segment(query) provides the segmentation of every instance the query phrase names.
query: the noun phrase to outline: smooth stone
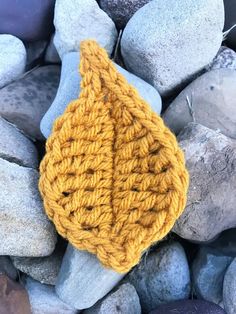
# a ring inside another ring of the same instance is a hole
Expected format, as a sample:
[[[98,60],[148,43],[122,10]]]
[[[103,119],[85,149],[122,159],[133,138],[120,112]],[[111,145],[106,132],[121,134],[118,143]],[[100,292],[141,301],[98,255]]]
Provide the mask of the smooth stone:
[[[143,257],[142,261],[129,273],[125,279],[125,281],[130,282],[135,288],[139,296],[142,310],[146,313],[154,309],[159,305],[165,303],[181,299],[187,299],[190,292],[190,276],[188,262],[183,248],[177,241],[172,243],[163,245],[148,255]]]
[[[207,67],[206,69],[209,71],[212,70],[214,70],[222,68],[226,68],[234,70],[236,70],[236,52],[233,50],[227,47],[222,46],[219,51],[215,58],[213,60]]]
[[[100,9],[96,1],[97,0],[56,0],[54,22],[56,33],[55,31],[54,43],[62,60],[63,55],[69,52],[79,50],[81,41],[87,39],[95,39],[102,47],[106,49],[109,54],[111,54],[117,38],[117,31],[114,23],[103,10]]]
[[[42,284],[28,277],[26,280],[25,286],[28,292],[31,306],[32,314],[74,314],[78,313],[75,309],[70,306],[59,299],[56,294],[53,286],[45,285]]]
[[[235,0],[224,0],[225,12],[225,24],[224,31],[228,31],[230,28],[236,24],[236,4]],[[226,41],[227,45],[228,46],[233,49],[236,50],[236,27],[234,27],[228,34],[226,37]]]
[[[40,131],[40,121],[50,106],[56,94],[60,75],[60,67],[55,65],[50,65],[37,68],[18,80],[1,89],[0,92],[0,115],[12,123],[16,125],[19,129],[24,131],[27,135],[34,139],[42,140],[44,138]]]
[[[53,15],[55,0],[45,0],[41,1],[35,0],[22,0],[18,1],[14,0],[0,0],[0,33],[5,34],[11,34],[25,41],[36,41],[48,38],[53,29]]]
[[[78,72],[79,64],[79,53],[72,52],[65,55],[62,62],[62,68],[60,82],[57,94],[55,99],[51,106],[43,118],[40,125],[41,131],[43,135],[47,138],[51,133],[53,124],[56,118],[62,114],[66,108],[69,103],[73,100],[77,98],[80,92],[80,87],[81,77]],[[145,101],[149,103],[154,111],[158,114],[160,114],[162,107],[162,101],[158,92],[150,85],[141,79],[130,73],[124,69],[117,65],[116,66],[118,71],[126,77],[127,81],[135,87],[139,92],[141,96]]]
[[[37,63],[39,63],[40,59],[42,59],[46,49],[47,45],[47,41],[45,40],[40,40],[42,41],[38,41],[25,43],[25,45],[27,53],[27,59],[26,70],[29,70],[38,65]]]
[[[46,63],[58,64],[61,63],[61,60],[59,56],[55,46],[54,43],[54,34],[51,38],[46,50],[44,59]]]
[[[11,35],[4,35],[0,34],[0,88],[1,88],[8,84],[20,76],[24,72],[26,65],[26,50],[23,43],[17,38]]]
[[[136,12],[129,21],[124,30],[121,41],[121,52],[127,69],[151,84],[160,92],[161,96],[169,96],[181,88],[197,73],[212,61],[219,49],[222,41],[222,31],[224,23],[224,11],[223,0],[200,0],[196,1],[182,0],[178,1],[172,0],[154,0],[147,4]]]
[[[218,130],[229,137],[236,138],[236,112],[235,108],[236,90],[236,71],[229,69],[220,69],[211,71],[204,74],[197,79],[184,89],[170,105],[163,115],[164,122],[176,135],[190,122],[196,122],[214,130]]]
[[[0,274],[0,313],[3,314],[32,314],[28,296],[27,292],[23,286],[13,281],[3,274]]]
[[[235,314],[236,312],[236,257],[232,262],[228,268],[224,278],[223,291],[223,299],[224,307],[227,313],[228,314]]]
[[[186,207],[183,213],[177,221],[173,229],[173,231],[183,238],[189,240],[202,242],[212,240],[224,230],[236,227],[236,213],[235,209],[236,197],[235,193],[236,179],[235,154],[236,150],[236,141],[227,137],[221,133],[217,132],[199,124],[189,123],[181,132],[178,137],[179,143],[185,154],[187,168],[191,177],[188,193],[188,198]]]
[[[8,256],[0,256],[0,274],[4,274],[10,278],[10,279],[15,280],[16,280],[18,276],[17,271],[13,264],[11,260]]]
[[[55,288],[57,294],[61,300],[75,308],[80,310],[92,307],[96,302],[102,298],[115,287],[124,276],[124,274],[117,273],[111,269],[104,268],[96,256],[85,251],[81,251],[74,248],[69,244],[65,253]]]
[[[130,1],[124,0],[100,0],[99,3],[100,7],[108,14],[115,23],[118,29],[123,29],[129,20],[137,10],[144,6],[146,4],[152,0],[128,0]]]
[[[193,287],[194,291],[199,299],[203,299],[217,304],[221,304],[223,297],[223,284],[224,276],[228,266],[229,266],[234,257],[221,255],[217,249],[213,249],[209,247],[201,247],[193,263],[192,268]]]
[[[19,165],[27,167],[36,168],[38,167],[38,155],[37,150],[33,143],[19,131],[16,127],[0,117],[0,157],[11,162],[17,163]]]
[[[29,256],[29,257],[44,256],[50,255],[54,250],[56,242],[56,235],[54,227],[45,215],[42,202],[38,190],[38,173],[35,169],[23,167],[8,161],[0,158],[0,216],[0,238],[2,239],[0,243],[0,255]]]
[[[105,298],[100,301],[94,306],[82,312],[85,314],[106,314],[110,313],[115,314],[141,314],[141,308],[139,300],[139,298],[135,289],[131,284],[127,283],[126,284],[122,284],[116,291],[108,294]]]
[[[210,302],[199,300],[181,300],[179,301],[173,302],[169,304],[165,304],[160,306],[153,311],[152,311],[148,314],[226,314],[226,313],[222,308],[215,304]]]

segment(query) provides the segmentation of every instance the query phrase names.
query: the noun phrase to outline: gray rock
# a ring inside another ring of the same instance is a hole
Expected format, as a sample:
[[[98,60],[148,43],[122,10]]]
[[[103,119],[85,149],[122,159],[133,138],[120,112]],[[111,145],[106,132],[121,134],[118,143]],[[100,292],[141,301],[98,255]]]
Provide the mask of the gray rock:
[[[56,285],[56,292],[60,299],[74,307],[80,310],[83,309],[89,308],[102,298],[115,287],[118,282],[123,278],[124,274],[120,274],[110,269],[104,268],[99,261],[96,256],[85,251],[78,251],[69,244],[65,255],[64,256],[61,268],[58,277]]]
[[[117,31],[115,25],[105,12],[101,10],[95,0],[56,0],[54,20],[56,31],[54,39],[54,43],[61,58],[62,58],[64,54],[73,51],[78,51],[82,40],[89,39],[94,39],[111,54],[117,37]]]
[[[43,57],[43,55],[47,46],[47,42],[46,40],[42,40],[40,41],[30,42],[25,44],[27,52],[27,61],[26,70],[28,70],[35,66],[36,65],[38,60]]]
[[[34,169],[23,167],[0,158],[0,200],[0,236],[1,240],[0,245],[0,255],[29,256],[46,256],[51,254],[54,249],[56,241],[56,236],[54,228],[47,218],[44,212],[42,202],[38,190],[38,172]]]
[[[183,213],[177,221],[172,230],[182,237],[189,240],[202,242],[211,240],[224,230],[231,228],[236,227],[235,195],[236,177],[235,157],[236,149],[236,141],[229,138],[220,133],[207,128],[201,125],[190,123],[179,135],[178,139],[181,146],[185,153],[186,163],[191,178],[189,187],[187,204]]]
[[[17,271],[13,264],[11,260],[8,256],[0,256],[0,274],[5,274],[10,278],[13,280],[16,280],[18,276]]]
[[[44,285],[39,283],[28,277],[26,281],[25,287],[28,293],[32,312],[32,314],[76,314],[77,312],[75,309],[66,304],[58,298],[55,292],[54,287],[48,285]]]
[[[199,251],[197,256],[193,263],[192,267],[193,287],[196,294],[199,299],[204,299],[212,302],[217,304],[221,304],[223,297],[223,282],[225,273],[229,265],[233,259],[233,257],[221,255],[218,250],[207,247],[202,247]]]
[[[189,122],[196,122],[215,130],[219,130],[224,134],[230,137],[236,138],[236,112],[235,108],[236,90],[236,71],[229,69],[220,69],[208,72],[201,76],[184,89],[170,105],[163,115],[163,118],[167,126],[177,135]]]
[[[213,60],[219,49],[222,41],[222,31],[224,23],[224,11],[223,0],[203,0],[193,1],[183,0],[179,1],[171,0],[154,0],[147,4],[136,12],[129,21],[123,33],[121,41],[121,51],[125,64],[130,71],[142,78],[158,89],[161,95],[168,96],[187,82],[197,73]]]
[[[224,307],[227,313],[228,314],[235,314],[236,312],[236,257],[232,262],[228,268],[224,278],[223,291],[223,299]]]
[[[28,73],[23,77],[0,90],[0,115],[10,122],[14,124],[32,138],[41,140],[43,138],[39,127],[41,119],[51,104],[56,94],[59,81],[60,71],[60,66],[49,65],[51,66],[46,66],[40,67]]]
[[[222,68],[226,68],[234,70],[236,70],[236,52],[233,50],[229,48],[222,46],[219,51],[215,58],[213,60],[207,67],[206,69],[209,71],[210,70],[214,70]]]
[[[112,19],[115,23],[118,28],[124,28],[127,23],[131,17],[132,17],[135,12],[146,4],[152,0],[128,0],[130,1],[124,0],[100,0],[99,2],[100,6]]]
[[[51,132],[53,124],[56,118],[63,113],[68,104],[74,99],[78,98],[80,91],[80,85],[81,77],[78,72],[79,64],[79,53],[72,52],[65,55],[63,59],[60,83],[56,97],[53,103],[43,118],[40,125],[41,131],[47,139]],[[156,113],[160,114],[162,106],[162,102],[159,93],[150,85],[141,79],[123,69],[120,66],[116,65],[118,71],[126,77],[127,81],[131,84],[138,90],[140,94],[151,106]]]
[[[59,56],[55,46],[54,43],[54,34],[51,38],[45,53],[45,58],[44,58],[46,63],[61,63],[61,60]]]
[[[190,291],[190,277],[188,263],[184,250],[180,244],[174,241],[173,243],[167,244],[157,249],[146,257],[143,257],[142,262],[130,272],[125,280],[131,283],[135,288],[139,296],[142,309],[145,313],[154,309],[161,304],[177,300],[188,298]]]
[[[38,156],[36,148],[32,142],[27,138],[13,125],[7,122],[7,121],[0,117],[0,158],[6,159],[10,162],[14,162],[20,165],[33,168],[37,168],[38,164]]]
[[[0,88],[8,84],[19,76],[24,72],[26,64],[26,50],[23,43],[17,38],[11,35],[2,35],[1,33],[0,38]]]
[[[106,314],[110,313],[115,314],[141,314],[141,308],[139,300],[139,298],[135,289],[131,284],[127,283],[126,284],[122,284],[116,291],[109,294],[102,300],[100,301],[94,306],[82,312],[85,314]]]

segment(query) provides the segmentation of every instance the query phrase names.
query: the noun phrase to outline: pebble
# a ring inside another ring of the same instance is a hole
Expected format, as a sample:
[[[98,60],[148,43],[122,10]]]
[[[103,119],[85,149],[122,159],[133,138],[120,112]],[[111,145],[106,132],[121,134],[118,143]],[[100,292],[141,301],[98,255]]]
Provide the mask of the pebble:
[[[226,314],[226,312],[219,306],[213,303],[205,301],[199,300],[182,300],[180,301],[172,302],[172,303],[159,306],[156,310],[150,312],[149,314]]]
[[[134,286],[139,296],[142,310],[146,313],[156,308],[158,305],[176,300],[188,298],[190,291],[190,274],[187,259],[184,250],[180,244],[176,242],[173,242],[162,246],[143,258],[140,264],[135,267],[127,276],[125,280]]]
[[[124,30],[121,41],[121,52],[127,69],[151,84],[159,91],[162,96],[169,96],[179,89],[190,80],[197,73],[213,60],[219,49],[222,41],[222,31],[224,23],[224,8],[222,0],[202,0],[194,1],[182,0],[178,1],[172,0],[154,0],[147,4],[136,12],[130,20]]]
[[[61,60],[64,54],[72,51],[78,51],[81,41],[89,38],[94,39],[111,54],[117,38],[117,31],[114,23],[103,10],[100,9],[96,1],[97,0],[56,0],[54,22],[56,31],[54,39],[54,43],[61,58]]]
[[[58,64],[61,63],[61,60],[59,56],[55,46],[54,43],[54,35],[55,37],[54,33],[53,36],[51,38],[46,50],[44,59],[46,63]]]
[[[124,0],[100,0],[99,4],[102,9],[108,14],[115,23],[118,29],[123,29],[135,12],[146,4],[152,0],[128,0],[130,1]]]
[[[0,104],[0,115],[15,125],[31,138],[41,140],[44,138],[40,131],[40,122],[43,116],[50,106],[56,94],[60,75],[60,67],[55,65],[50,65],[37,68],[30,72],[20,79],[8,85],[0,90],[0,99],[2,100]]]
[[[225,24],[224,31],[228,31],[230,28],[236,24],[236,4],[235,0],[224,0],[225,12]],[[226,36],[226,42],[229,47],[235,50],[236,48],[236,27],[234,27]]]
[[[80,85],[81,77],[78,72],[79,64],[79,53],[72,52],[65,55],[62,62],[62,66],[61,77],[59,86],[57,94],[55,99],[51,106],[43,118],[40,125],[41,131],[46,138],[51,134],[52,128],[54,122],[57,117],[62,114],[69,103],[74,99],[78,98],[80,91]],[[158,114],[160,114],[162,107],[162,101],[160,96],[156,89],[141,79],[130,73],[124,69],[117,65],[116,66],[118,71],[126,77],[127,81],[135,87],[143,98],[145,100],[149,103],[154,111]]]
[[[38,282],[28,277],[26,280],[25,286],[28,292],[31,306],[32,314],[74,314],[78,313],[77,311],[59,299],[55,292],[55,290],[53,286],[45,285],[41,284]]]
[[[11,260],[8,256],[0,256],[0,274],[6,274],[10,279],[15,280],[16,280],[18,276],[17,271],[13,264]]]
[[[236,227],[235,195],[236,177],[235,157],[236,147],[236,141],[227,137],[219,132],[217,132],[199,124],[193,123],[189,123],[181,132],[178,137],[179,142],[185,154],[187,168],[191,178],[189,187],[187,204],[183,213],[177,221],[173,229],[173,231],[183,238],[192,241],[204,242],[212,240],[224,230]]]
[[[95,306],[82,312],[85,314],[109,314],[107,313],[116,314],[141,314],[141,308],[139,300],[139,298],[135,289],[131,284],[127,283],[126,284],[122,284],[116,291],[109,294],[102,300],[98,302]]]
[[[227,313],[228,314],[235,314],[236,312],[236,257],[232,262],[228,268],[224,278],[223,291],[223,299],[224,307]]]
[[[221,304],[223,297],[223,282],[225,273],[229,265],[234,258],[230,256],[225,256],[220,254],[219,250],[208,247],[201,247],[193,263],[192,267],[193,287],[194,291],[199,299],[203,299],[217,304]]]
[[[103,267],[96,256],[85,251],[81,251],[74,248],[69,244],[66,251],[58,277],[56,285],[56,292],[60,299],[75,308],[80,310],[92,307],[96,302],[102,298],[116,286],[118,282],[122,279],[124,275]]]
[[[28,42],[36,41],[48,38],[53,29],[53,15],[55,0],[45,0],[41,1],[35,0],[22,0],[18,1],[14,0],[0,0],[0,34],[10,34],[15,36],[19,38],[24,41],[30,41]]]
[[[0,197],[1,201],[0,206],[0,236],[1,240],[0,245],[0,255],[29,256],[27,257],[45,256],[50,255],[55,248],[56,238],[55,229],[44,213],[42,202],[38,190],[38,173],[35,169],[23,167],[8,161],[0,158]]]
[[[177,135],[189,122],[195,122],[203,125],[209,128],[220,131],[227,136],[234,138],[236,138],[236,112],[235,108],[236,90],[236,71],[229,69],[216,69],[218,70],[211,71],[204,74],[198,78],[182,91],[163,114],[163,118],[166,125]]]
[[[8,84],[19,77],[25,70],[26,64],[26,50],[23,43],[17,38],[11,35],[4,35],[0,34],[0,88]]]
[[[236,70],[236,52],[233,50],[229,48],[222,46],[219,51],[215,58],[213,60],[207,67],[206,69],[209,71],[210,70],[214,70],[222,68],[226,68],[234,70]]]

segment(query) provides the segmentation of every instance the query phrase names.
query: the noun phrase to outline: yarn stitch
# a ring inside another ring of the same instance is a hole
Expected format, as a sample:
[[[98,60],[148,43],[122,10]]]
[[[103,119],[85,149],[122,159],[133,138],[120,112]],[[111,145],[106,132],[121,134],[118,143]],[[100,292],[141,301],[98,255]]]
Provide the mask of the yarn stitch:
[[[63,115],[56,119],[52,133],[46,142],[46,154],[40,166],[40,177],[39,186],[47,215],[54,223],[59,234],[67,239],[75,247],[81,250],[86,250],[96,255],[103,265],[121,273],[129,271],[132,267],[138,263],[142,254],[150,245],[164,237],[170,230],[185,207],[188,184],[188,174],[185,166],[184,155],[178,145],[175,137],[164,124],[162,119],[152,111],[149,105],[140,97],[138,93],[117,70],[104,49],[100,48],[95,41],[83,41],[80,48],[80,72],[82,77],[80,97],[68,105]]]

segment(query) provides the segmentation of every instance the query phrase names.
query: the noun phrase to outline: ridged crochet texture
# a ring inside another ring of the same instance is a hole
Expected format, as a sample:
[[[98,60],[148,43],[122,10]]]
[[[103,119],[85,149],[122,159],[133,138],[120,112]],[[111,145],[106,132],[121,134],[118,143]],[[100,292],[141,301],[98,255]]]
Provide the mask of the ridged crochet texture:
[[[70,243],[78,249],[85,250],[97,255],[102,264],[119,272],[126,272],[139,262],[141,255],[150,245],[164,237],[170,230],[185,207],[188,184],[188,177],[183,154],[178,145],[175,137],[165,125],[160,117],[154,113],[146,102],[140,97],[138,93],[117,70],[105,51],[95,41],[83,41],[80,48],[80,72],[82,77],[80,97],[69,104],[64,113],[55,121],[52,133],[46,144],[46,154],[40,166],[40,177],[39,186],[47,215],[54,223],[59,234],[68,239]]]

